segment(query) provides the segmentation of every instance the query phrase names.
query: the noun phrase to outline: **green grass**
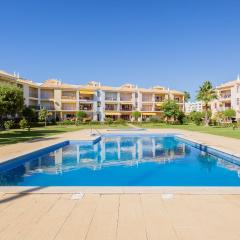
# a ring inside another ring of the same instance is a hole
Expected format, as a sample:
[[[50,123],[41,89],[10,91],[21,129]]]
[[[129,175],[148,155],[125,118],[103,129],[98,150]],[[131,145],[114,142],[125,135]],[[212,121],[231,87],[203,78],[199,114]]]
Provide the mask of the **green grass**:
[[[170,125],[162,123],[142,123],[136,125],[143,128],[160,128],[165,129],[163,128],[180,129],[194,131],[216,135],[229,137],[233,138],[240,139],[240,130],[239,128],[234,130],[233,129],[232,127],[227,127],[209,126],[210,127],[202,126],[196,126],[195,124],[177,125]]]
[[[86,124],[78,126],[73,125],[61,126],[62,125],[50,126],[44,127],[32,128],[30,132],[26,130],[19,130],[0,131],[0,145],[12,144],[20,142],[28,141],[29,140],[51,136],[58,134],[84,129],[88,129],[92,127],[94,129],[116,128],[123,129],[130,128],[130,125],[110,124],[112,125],[101,124],[91,125]],[[193,124],[183,125],[169,125],[162,123],[143,123],[135,125],[144,128],[159,128],[164,129],[168,128],[175,129],[181,129],[200,132],[212,134],[222,136],[230,137],[240,139],[240,129],[233,130],[232,128],[228,127],[225,128],[221,127],[213,127],[197,126]]]
[[[108,125],[104,124],[99,124],[93,125],[86,124],[77,126],[73,125],[62,126],[60,125],[43,127],[33,128],[32,127],[31,131],[17,129],[6,131],[0,131],[0,145],[12,144],[20,142],[22,142],[34,139],[47,137],[50,136],[67,132],[70,132],[83,129],[88,129],[92,128],[95,129],[116,128],[122,129],[131,128],[127,125],[115,124]]]

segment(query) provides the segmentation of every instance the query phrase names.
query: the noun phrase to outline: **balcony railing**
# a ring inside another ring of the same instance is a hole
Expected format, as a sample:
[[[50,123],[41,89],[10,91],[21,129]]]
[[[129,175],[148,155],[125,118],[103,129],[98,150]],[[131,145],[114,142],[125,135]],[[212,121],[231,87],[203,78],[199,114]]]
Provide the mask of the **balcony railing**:
[[[142,102],[152,102],[152,97],[143,97],[142,100]]]
[[[94,109],[91,107],[81,107],[80,105],[79,110],[84,111],[92,111]]]
[[[75,95],[71,96],[72,95],[66,96],[68,95],[62,95],[62,99],[72,100],[76,100],[76,96]]]
[[[53,106],[48,106],[50,105],[44,106],[46,105],[41,105],[41,108],[48,110],[55,110],[55,107]]]
[[[37,93],[29,92],[29,97],[36,98],[38,98],[38,94]]]
[[[80,97],[82,96],[79,97],[80,101],[93,101],[93,98],[91,97]]]
[[[226,99],[231,98],[231,94],[227,94],[219,96],[223,99]]]
[[[155,98],[155,102],[164,102],[165,100],[163,97],[161,98]]]
[[[105,111],[117,111],[117,108],[111,108],[107,107],[106,109],[105,107]]]
[[[132,101],[132,98],[130,97],[120,97],[120,101]]]
[[[105,100],[108,101],[117,101],[117,97],[105,97]]]
[[[141,108],[141,111],[152,111],[153,110],[152,107],[147,107],[149,108],[143,107],[145,108]]]
[[[29,109],[30,108],[37,110],[40,110],[40,106],[38,105],[29,105]]]
[[[54,97],[54,95],[52,94],[41,94],[41,99],[53,99]]]
[[[62,110],[76,110],[76,107],[74,106],[66,106],[62,107]]]
[[[174,101],[178,103],[183,103],[183,100],[181,99],[175,98]]]
[[[131,107],[127,108],[129,107],[122,107],[121,106],[120,111],[132,111],[134,109]]]

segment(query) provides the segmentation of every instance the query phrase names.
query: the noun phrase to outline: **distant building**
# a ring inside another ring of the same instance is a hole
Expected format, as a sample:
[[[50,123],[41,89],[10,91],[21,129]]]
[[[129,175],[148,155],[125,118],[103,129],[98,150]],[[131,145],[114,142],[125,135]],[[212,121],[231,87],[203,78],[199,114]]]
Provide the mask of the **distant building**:
[[[185,103],[185,113],[187,114],[194,111],[198,112],[202,112],[203,108],[203,103],[201,101],[197,101],[195,102],[189,102]]]
[[[16,85],[23,89],[25,105],[36,109],[37,111],[43,108],[53,113],[53,117],[61,120],[75,118],[77,111],[81,110],[86,112],[89,119],[97,121],[103,121],[107,118],[117,119],[132,120],[132,111],[139,111],[141,114],[140,120],[146,120],[152,116],[162,117],[163,115],[162,107],[163,102],[169,99],[175,100],[179,106],[179,110],[183,110],[184,104],[184,93],[179,91],[171,90],[158,86],[146,89],[144,88],[139,88],[132,84],[125,84],[119,87],[103,86],[97,82],[90,82],[85,85],[72,85],[63,83],[55,79],[49,79],[42,83],[36,83],[32,81],[21,78],[15,74],[12,75],[2,71],[0,71],[0,84],[8,83]]]
[[[221,85],[216,87],[218,97],[219,98],[211,102],[211,109],[213,113],[213,114],[220,111],[223,111],[230,108],[235,110],[237,119],[240,119],[240,80],[239,75],[237,79],[237,80],[230,81]]]

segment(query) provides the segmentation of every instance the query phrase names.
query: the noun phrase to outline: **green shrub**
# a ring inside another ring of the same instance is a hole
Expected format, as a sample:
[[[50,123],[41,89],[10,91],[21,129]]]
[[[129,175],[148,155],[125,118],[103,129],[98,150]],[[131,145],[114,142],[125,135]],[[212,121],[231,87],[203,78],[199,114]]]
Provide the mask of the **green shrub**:
[[[189,117],[191,120],[192,121],[197,125],[198,125],[198,126],[202,124],[204,117],[204,113],[200,112],[191,112],[189,116]]]
[[[149,118],[149,122],[156,123],[161,123],[162,121],[163,120],[159,117],[157,116],[153,116]]]
[[[105,123],[108,124],[113,124],[113,119],[111,118],[105,118]]]
[[[116,124],[125,125],[126,123],[127,122],[123,119],[120,118],[115,121],[113,122]]]
[[[93,120],[93,121],[90,122],[91,125],[97,125],[101,124],[101,122]]]
[[[7,130],[11,129],[11,127],[12,129],[14,125],[14,121],[12,120],[7,120],[9,121],[5,121],[4,124],[4,128]]]
[[[188,120],[184,112],[180,111],[177,117],[178,123],[181,124],[186,124]]]
[[[22,119],[19,123],[19,125],[21,129],[25,129],[28,125],[28,123],[26,119]]]
[[[75,122],[67,119],[63,121],[59,124],[64,125],[72,125],[77,124]]]

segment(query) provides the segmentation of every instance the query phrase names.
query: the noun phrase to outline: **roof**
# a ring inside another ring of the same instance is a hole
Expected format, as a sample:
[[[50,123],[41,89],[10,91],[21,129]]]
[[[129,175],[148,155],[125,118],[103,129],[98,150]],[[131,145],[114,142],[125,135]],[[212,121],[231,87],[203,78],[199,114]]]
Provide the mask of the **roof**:
[[[232,87],[237,84],[240,84],[240,80],[238,79],[239,80],[235,80],[224,83],[216,87],[217,89],[221,88],[225,88]]]
[[[49,79],[45,81],[42,83],[36,83],[30,80],[25,79],[19,77],[19,73],[18,75],[14,74],[10,74],[4,71],[0,71],[0,78],[1,76],[4,78],[10,81],[15,81],[19,83],[25,83],[33,87],[39,87],[49,89],[56,89],[77,90],[99,90],[108,91],[125,92],[129,92],[129,93],[138,91],[146,93],[154,93],[165,94],[169,92],[176,94],[183,95],[184,93],[179,91],[173,90],[169,90],[161,86],[155,86],[151,88],[139,88],[133,84],[129,83],[126,83],[121,86],[117,87],[105,86],[101,86],[100,82],[91,81],[88,83],[84,85],[79,85],[69,84],[63,83],[57,79]]]

